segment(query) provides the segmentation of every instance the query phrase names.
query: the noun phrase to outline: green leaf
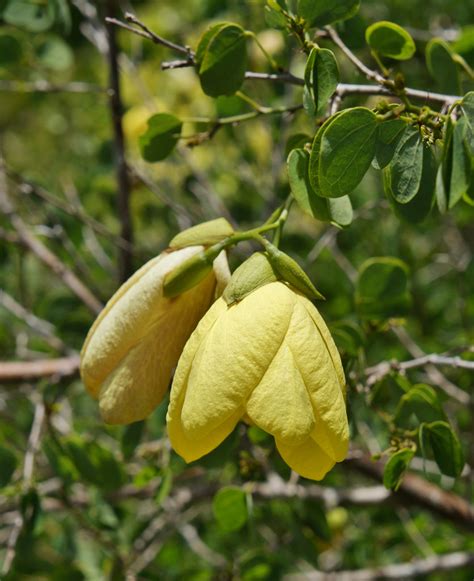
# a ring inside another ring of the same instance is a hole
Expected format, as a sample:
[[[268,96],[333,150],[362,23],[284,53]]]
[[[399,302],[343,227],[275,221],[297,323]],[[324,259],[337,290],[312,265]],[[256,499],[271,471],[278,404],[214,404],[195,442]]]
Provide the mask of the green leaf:
[[[181,133],[182,126],[182,122],[173,115],[166,113],[160,113],[154,115],[148,119],[148,127],[146,131],[139,139],[139,144],[142,156],[147,162],[156,162],[164,159],[172,152],[178,141]]]
[[[323,111],[331,97],[337,88],[339,81],[339,69],[334,54],[331,50],[314,47],[308,58],[304,75],[306,86],[313,98],[315,107],[316,114]]]
[[[440,90],[445,92],[457,94],[461,91],[459,70],[454,58],[454,54],[450,46],[442,39],[433,38],[427,45],[425,54],[427,67],[430,73]]]
[[[234,229],[226,219],[221,217],[213,220],[198,224],[177,234],[169,244],[169,248],[177,249],[195,245],[212,245],[234,234]]]
[[[356,306],[360,315],[365,318],[377,320],[391,317],[404,316],[410,303],[410,297],[408,293],[408,268],[405,263],[394,257],[379,257],[366,260],[360,268],[355,297]]]
[[[342,321],[337,323],[331,327],[331,332],[339,349],[344,351],[352,357],[356,357],[363,346],[365,342],[364,334],[360,326],[355,323],[349,321],[347,322]]]
[[[339,197],[350,194],[360,182],[369,168],[375,152],[377,121],[375,114],[367,108],[359,107],[345,110],[332,121],[322,135],[319,156],[319,173],[320,195],[331,197]]]
[[[397,119],[392,119],[379,123],[376,140],[375,155],[372,164],[375,169],[383,169],[389,164],[393,157],[399,142],[407,125],[403,120]]]
[[[419,190],[423,168],[423,152],[424,146],[419,131],[412,127],[406,127],[394,153],[393,158],[389,166],[390,172],[390,177],[391,191],[395,200],[400,204],[406,203],[413,199]]]
[[[384,486],[388,489],[394,490],[396,491],[399,487],[403,479],[403,477],[415,453],[412,449],[405,448],[397,451],[390,458],[384,467],[383,482]]]
[[[411,414],[415,414],[420,422],[431,422],[445,419],[445,415],[436,392],[431,386],[424,384],[416,384],[409,391],[402,396],[395,414],[397,422],[408,419]]]
[[[334,115],[328,118],[318,130],[314,138],[311,149],[310,157],[310,161],[308,173],[311,186],[317,194],[321,196],[321,189],[319,179],[320,172],[319,167],[320,156],[322,136],[331,123],[335,121],[337,117],[341,115],[343,111],[339,111]]]
[[[9,484],[10,481],[17,466],[17,460],[15,455],[10,449],[0,445],[0,488],[1,488]]]
[[[437,161],[431,149],[432,148],[423,147],[423,165],[421,178],[419,188],[412,200],[407,203],[402,204],[397,201],[393,193],[391,186],[391,173],[389,168],[383,169],[383,175],[384,189],[391,205],[398,217],[405,221],[415,224],[420,223],[428,217],[432,209],[433,205],[436,186],[437,170]]]
[[[217,32],[223,28],[229,23],[223,22],[209,26],[200,38],[196,51],[195,59],[197,64],[200,65],[204,58],[205,53],[210,42]]]
[[[470,131],[471,135],[474,135],[474,90],[466,94],[463,98],[460,105],[462,111],[465,117],[467,125]]]
[[[367,28],[365,35],[367,43],[374,52],[387,57],[398,60],[409,60],[414,54],[416,49],[415,44],[410,34],[400,26],[392,22],[386,21],[380,21],[373,24]]]
[[[443,213],[452,208],[460,199],[468,194],[470,188],[472,167],[471,166],[472,161],[468,149],[468,145],[466,139],[469,130],[466,117],[461,117],[459,121],[455,123],[449,118],[446,124],[443,149],[441,161],[441,167],[437,177],[436,188],[436,193],[439,210]]]
[[[145,421],[139,421],[128,425],[124,427],[121,438],[121,448],[124,459],[127,460],[131,458],[136,448],[140,442],[142,437],[145,426]]]
[[[42,66],[54,71],[62,71],[66,70],[72,66],[74,62],[74,56],[70,47],[60,37],[51,36],[42,41],[37,50],[37,56]]]
[[[238,531],[245,525],[248,519],[248,511],[246,501],[246,496],[244,492],[238,488],[234,487],[225,487],[218,491],[214,497],[212,503],[212,508],[214,516],[220,528],[226,532]]]
[[[96,442],[92,441],[87,441],[78,436],[71,436],[63,441],[63,445],[75,467],[84,480],[104,490],[109,491],[115,490],[123,484],[125,477],[121,466],[116,459],[113,453],[100,445]]]
[[[464,459],[462,449],[459,440],[449,424],[444,421],[437,421],[430,424],[426,424],[423,433],[423,437],[429,441],[436,462],[442,473],[455,478],[461,474],[464,466]]]
[[[313,138],[309,135],[305,133],[297,133],[289,136],[285,145],[285,157],[287,158],[293,149],[303,149],[306,144],[310,144]]]
[[[239,89],[244,81],[247,64],[246,32],[239,25],[227,23],[213,27],[213,33],[207,31],[200,41],[197,52],[198,71],[203,91],[212,98],[222,95],[232,95]]]
[[[279,29],[285,29],[287,25],[287,20],[285,16],[282,11],[282,7],[275,1],[269,0],[264,8],[265,20],[267,25],[272,28]]]
[[[294,149],[289,155],[287,163],[289,182],[291,191],[299,206],[304,212],[321,221],[333,223],[342,226],[347,226],[352,222],[353,216],[352,205],[348,196],[335,199],[323,198],[317,195],[311,186],[308,173],[309,169],[309,161],[310,157],[308,151],[301,149]]]
[[[355,15],[359,9],[360,5],[360,0],[299,0],[297,12],[306,22],[308,28],[317,26],[320,27],[340,21],[348,19]]]
[[[0,67],[7,67],[15,64],[19,62],[23,55],[23,49],[22,45],[16,37],[11,34],[6,33],[2,33],[0,36]]]
[[[55,11],[55,3],[51,1],[41,3],[36,0],[10,0],[7,5],[2,15],[3,20],[7,23],[24,29],[33,33],[43,32],[51,28],[55,21],[56,12]]]

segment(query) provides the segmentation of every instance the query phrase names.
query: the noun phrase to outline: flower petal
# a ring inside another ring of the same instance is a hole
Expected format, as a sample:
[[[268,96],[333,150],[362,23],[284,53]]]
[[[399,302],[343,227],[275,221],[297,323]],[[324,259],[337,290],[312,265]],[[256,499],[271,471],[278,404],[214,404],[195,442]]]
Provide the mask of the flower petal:
[[[107,423],[122,424],[138,421],[148,416],[160,403],[169,386],[173,369],[176,365],[185,343],[197,324],[199,319],[205,311],[212,297],[214,282],[211,275],[205,281],[172,302],[166,312],[162,313],[146,337],[128,352],[115,369],[106,379],[101,386],[98,397],[102,416]]]
[[[164,299],[162,295],[162,286],[165,275],[184,260],[200,251],[203,247],[190,247],[173,253],[163,254],[147,263],[132,276],[115,294],[109,301],[91,328],[81,352],[81,374],[86,387],[94,397],[98,397],[101,385],[117,367],[128,352],[147,336],[163,315],[172,306],[173,300]],[[174,302],[192,299],[201,302],[201,298],[191,291],[179,297]],[[214,284],[214,275],[209,275],[206,287]],[[211,297],[206,296],[208,305],[211,301]]]
[[[296,445],[307,439],[314,427],[315,422],[311,402],[305,384],[297,367],[290,349],[285,340],[270,365],[258,386],[253,390],[246,407],[248,416],[257,426],[273,435],[287,445]]]
[[[327,341],[321,330],[321,324],[327,330],[322,318],[318,326],[314,325],[315,316],[309,317],[308,313],[316,309],[310,302],[305,299],[303,305],[300,299],[304,297],[299,297],[294,310],[294,314],[288,335],[288,342],[293,352],[296,364],[304,380],[313,405],[315,421],[315,427],[312,435],[330,457],[336,461],[342,461],[347,455],[349,435],[346,407],[338,373],[330,352],[327,347]]]
[[[221,314],[228,308],[223,300],[218,300],[207,313],[189,339],[181,356],[174,378],[167,415],[167,425],[168,435],[173,448],[179,454],[188,462],[195,460],[211,451],[221,443],[234,429],[244,410],[238,409],[211,432],[199,437],[190,436],[183,428],[182,421],[182,409],[187,393],[189,377],[196,353]]]
[[[228,307],[222,312],[198,349],[192,363],[186,362],[191,367],[186,395],[182,411],[182,421],[185,432],[191,437],[200,438],[209,433],[239,409],[243,409],[245,400],[261,380],[283,341],[288,327],[295,298],[293,293],[289,292],[286,286],[280,283],[273,283],[258,289],[240,302]]]
[[[304,442],[296,446],[289,446],[276,439],[276,445],[279,452],[283,459],[292,469],[303,477],[315,480],[321,480],[334,465],[335,461],[327,455],[317,443],[310,437]]]

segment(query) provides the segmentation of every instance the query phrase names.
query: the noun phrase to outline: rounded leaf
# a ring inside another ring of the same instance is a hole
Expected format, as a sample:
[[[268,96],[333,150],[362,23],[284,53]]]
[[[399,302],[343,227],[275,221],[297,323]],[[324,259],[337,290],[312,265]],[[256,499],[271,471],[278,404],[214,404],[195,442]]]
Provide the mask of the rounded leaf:
[[[360,107],[345,110],[332,121],[322,134],[319,155],[319,175],[320,195],[335,198],[350,194],[360,182],[369,168],[374,157],[378,122],[374,113],[368,109]]]
[[[155,162],[163,160],[172,152],[180,137],[182,126],[182,122],[172,114],[164,113],[160,113],[154,115],[148,119],[148,127],[145,133],[139,139],[140,150],[143,158],[149,162]]]
[[[308,28],[317,26],[320,27],[340,21],[348,19],[355,15],[359,9],[360,5],[360,0],[299,0],[297,12],[306,22]]]
[[[214,516],[221,529],[226,532],[236,531],[242,528],[248,520],[248,513],[246,501],[246,496],[244,492],[238,488],[234,487],[225,487],[218,491],[214,497],[212,503],[212,508]]]
[[[381,21],[373,24],[367,28],[365,36],[367,43],[373,51],[385,56],[398,60],[409,60],[414,54],[416,49],[415,44],[410,34],[402,27],[392,22],[386,21]]]
[[[247,64],[246,34],[241,26],[230,23],[226,23],[221,26],[217,25],[213,29],[213,34],[208,31],[203,37],[198,48],[198,54],[200,58],[198,72],[202,88],[205,93],[213,98],[222,95],[232,95],[240,88],[244,80]]]

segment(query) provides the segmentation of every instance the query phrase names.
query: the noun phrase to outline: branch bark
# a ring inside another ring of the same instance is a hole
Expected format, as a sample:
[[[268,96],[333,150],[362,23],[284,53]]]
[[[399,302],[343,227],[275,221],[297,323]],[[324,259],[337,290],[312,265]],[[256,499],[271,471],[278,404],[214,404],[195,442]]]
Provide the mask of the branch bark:
[[[121,224],[121,236],[131,247],[133,243],[133,230],[130,209],[130,203],[131,187],[125,155],[125,143],[122,122],[123,109],[121,97],[118,58],[118,50],[116,38],[116,28],[107,20],[108,53],[110,96],[109,100],[114,134],[115,148],[117,163],[116,167],[118,190],[118,211]],[[124,282],[133,272],[132,248],[120,248],[119,253],[119,281]],[[116,9],[115,0],[108,0],[107,9],[109,16],[113,16]]]
[[[35,380],[50,376],[68,376],[75,375],[79,369],[80,359],[78,355],[72,355],[68,357],[53,359],[44,359],[32,361],[4,362],[0,362],[0,382],[13,382]]]

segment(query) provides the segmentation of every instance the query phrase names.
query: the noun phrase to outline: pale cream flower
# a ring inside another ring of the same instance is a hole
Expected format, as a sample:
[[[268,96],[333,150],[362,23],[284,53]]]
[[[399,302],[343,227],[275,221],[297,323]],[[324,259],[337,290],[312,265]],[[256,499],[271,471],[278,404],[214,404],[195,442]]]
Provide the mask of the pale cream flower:
[[[144,265],[125,283],[117,291],[100,314],[90,330],[81,352],[81,375],[88,391],[98,400],[102,416],[107,423],[124,424],[141,420],[150,414],[161,401],[169,385],[172,373],[187,340],[199,321],[215,299],[222,291],[230,276],[224,252],[214,262],[214,269],[196,286],[176,297],[166,299],[163,295],[163,282],[166,275],[185,261],[203,250],[203,246],[193,246],[170,252],[164,252]]]

